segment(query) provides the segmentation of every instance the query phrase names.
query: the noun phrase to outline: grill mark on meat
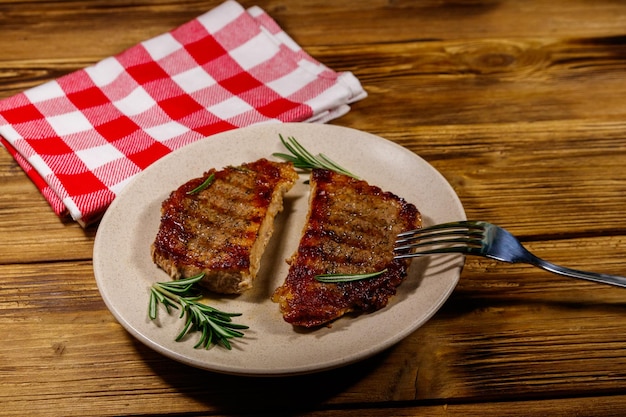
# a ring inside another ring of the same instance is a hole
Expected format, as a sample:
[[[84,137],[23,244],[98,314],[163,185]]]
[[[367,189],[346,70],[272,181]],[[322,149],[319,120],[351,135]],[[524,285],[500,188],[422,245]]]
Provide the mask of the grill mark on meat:
[[[291,163],[278,163],[262,159],[237,167],[227,167],[219,171],[211,169],[201,177],[189,181],[171,193],[162,205],[162,214],[160,227],[152,247],[152,256],[155,263],[176,279],[192,276],[204,272],[206,277],[200,283],[212,291],[223,293],[240,293],[250,288],[260,265],[260,258],[273,231],[274,216],[283,209],[282,197],[294,184],[298,177]],[[187,194],[210,176],[214,174],[214,181],[205,189],[195,194]]]
[[[421,216],[416,207],[395,195],[361,181],[328,170],[313,170],[311,177],[311,195],[306,222],[297,250],[288,261],[290,265],[286,280],[274,293],[272,299],[279,304],[284,320],[296,326],[313,327],[327,324],[350,312],[361,313],[376,311],[386,306],[407,274],[410,261],[394,259],[393,249],[397,233],[421,227]],[[385,273],[372,279],[341,283],[322,283],[314,279],[317,274],[345,274],[377,272],[386,269]]]

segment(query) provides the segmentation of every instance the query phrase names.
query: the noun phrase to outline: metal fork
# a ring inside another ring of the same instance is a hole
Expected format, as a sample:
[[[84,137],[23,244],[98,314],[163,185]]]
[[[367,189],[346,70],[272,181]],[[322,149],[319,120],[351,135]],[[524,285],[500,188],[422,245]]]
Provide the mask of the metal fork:
[[[415,230],[402,233],[397,236],[395,251],[397,258],[409,258],[444,253],[459,253],[480,256],[511,263],[527,263],[556,274],[602,283],[613,285],[626,288],[626,277],[589,272],[563,267],[541,259],[530,252],[509,232],[498,226],[482,221],[458,221]]]

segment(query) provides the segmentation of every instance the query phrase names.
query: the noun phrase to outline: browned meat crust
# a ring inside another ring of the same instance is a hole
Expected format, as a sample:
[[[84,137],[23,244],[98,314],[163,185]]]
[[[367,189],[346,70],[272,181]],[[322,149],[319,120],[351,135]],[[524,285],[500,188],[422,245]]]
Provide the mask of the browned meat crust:
[[[162,203],[160,227],[152,247],[153,261],[175,279],[193,276],[202,272],[206,274],[201,284],[210,290],[222,293],[240,293],[250,288],[259,269],[261,256],[272,233],[274,217],[283,209],[283,196],[294,184],[298,176],[291,163],[280,163],[262,159],[236,167],[228,167],[218,171],[212,169],[199,178],[188,181],[176,190]],[[214,175],[214,181],[200,192],[189,194],[189,192],[204,182],[210,175]]]
[[[308,217],[297,251],[289,260],[290,269],[283,285],[276,289],[272,299],[279,304],[285,321],[297,326],[314,327],[328,323],[350,312],[371,312],[384,308],[406,276],[410,261],[394,259],[393,249],[396,234],[421,227],[421,216],[416,207],[397,196],[361,181],[328,170],[313,170],[311,177],[311,193]],[[385,270],[385,274],[371,279],[336,284],[318,282],[314,277],[319,274],[367,273]]]

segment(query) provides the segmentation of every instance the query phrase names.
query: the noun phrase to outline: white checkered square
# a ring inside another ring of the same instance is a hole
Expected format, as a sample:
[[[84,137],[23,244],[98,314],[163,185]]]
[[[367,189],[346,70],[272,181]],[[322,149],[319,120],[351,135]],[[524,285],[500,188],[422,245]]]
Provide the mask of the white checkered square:
[[[298,61],[298,66],[302,68],[307,71],[317,75],[327,70],[327,67],[322,64],[316,64],[310,61],[303,59],[302,59]]]
[[[200,67],[197,67],[173,76],[172,79],[188,94],[198,91],[216,84],[216,80]]]
[[[84,132],[93,129],[92,125],[86,117],[79,111],[75,111],[73,112],[65,113],[60,115],[47,117],[46,120],[50,125],[58,136],[62,137],[68,135],[80,132]]]
[[[57,81],[51,81],[35,87],[28,90],[24,91],[24,95],[28,98],[31,103],[37,103],[56,98],[63,97],[66,95],[65,93]]]
[[[345,101],[346,91],[347,90],[336,84],[320,94],[306,101],[306,104],[310,106],[314,111],[314,113],[327,111],[338,107]]]
[[[48,165],[39,154],[33,154],[28,158],[28,162],[33,166],[44,179],[53,174],[53,172]]]
[[[158,141],[162,142],[167,140],[184,134],[191,130],[187,127],[174,121],[168,123],[144,129],[146,133]]]
[[[157,104],[153,98],[141,87],[137,87],[129,94],[125,97],[113,103],[121,112],[128,116],[133,116],[145,112]]]
[[[315,81],[318,77],[316,75],[299,67],[293,71],[282,77],[267,83],[268,87],[275,91],[283,97],[287,97],[299,90],[305,85]]]
[[[279,46],[268,38],[265,33],[261,32],[259,34],[243,44],[229,52],[230,56],[236,60],[244,70],[248,70],[260,64],[269,60],[273,56],[279,52]]]
[[[149,40],[142,42],[142,44],[155,62],[169,55],[182,48],[182,46],[170,33],[166,33],[155,37]]]
[[[250,105],[238,97],[234,96],[217,104],[208,108],[209,111],[218,117],[225,120],[236,116],[240,114],[255,109]]]
[[[113,57],[109,57],[99,62],[93,66],[84,69],[85,70],[96,86],[102,87],[107,85],[114,81],[117,77],[125,71],[124,67]]]
[[[118,159],[126,157],[126,156],[111,144],[105,144],[103,145],[76,151],[76,154],[87,167],[92,171],[103,165]]]
[[[23,139],[22,135],[14,129],[11,125],[7,124],[5,125],[1,125],[1,134],[4,138],[10,142],[13,142],[18,140]],[[1,148],[3,146],[1,145],[0,145]]]
[[[238,18],[241,14],[246,12],[235,2],[228,1],[222,4],[219,8],[219,12],[217,14],[215,9],[204,14],[198,17],[197,20],[206,28],[209,33],[214,34],[227,25]]]

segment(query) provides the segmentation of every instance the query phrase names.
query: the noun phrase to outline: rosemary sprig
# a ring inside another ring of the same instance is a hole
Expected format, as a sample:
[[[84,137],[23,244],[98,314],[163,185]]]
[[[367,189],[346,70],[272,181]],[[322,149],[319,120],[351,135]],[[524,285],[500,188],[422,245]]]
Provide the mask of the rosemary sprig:
[[[320,274],[315,276],[315,279],[320,282],[328,283],[332,283],[349,282],[367,279],[374,278],[384,273],[388,270],[383,268],[383,270],[371,273],[349,274]]]
[[[215,179],[215,175],[213,173],[207,177],[202,183],[193,189],[189,191],[186,192],[187,195],[190,195],[198,193],[206,188],[213,183]]]
[[[293,163],[294,167],[302,169],[308,169],[319,168],[331,170],[351,177],[356,179],[360,179],[356,175],[350,172],[333,161],[330,158],[323,154],[314,155],[307,150],[293,137],[283,138],[283,136],[279,134],[280,139],[284,146],[288,149],[291,154],[279,153],[273,153],[273,156],[280,158]]]
[[[219,344],[228,349],[232,349],[229,339],[245,336],[240,330],[244,330],[250,327],[232,322],[232,317],[240,316],[240,313],[227,313],[198,302],[202,297],[195,289],[193,285],[202,280],[204,273],[192,277],[174,281],[154,283],[150,288],[149,316],[152,321],[157,318],[159,303],[163,304],[169,315],[172,308],[181,310],[179,318],[186,316],[186,324],[175,340],[180,341],[189,333],[193,331],[201,332],[200,339],[194,348],[203,347],[207,349],[214,344]]]

